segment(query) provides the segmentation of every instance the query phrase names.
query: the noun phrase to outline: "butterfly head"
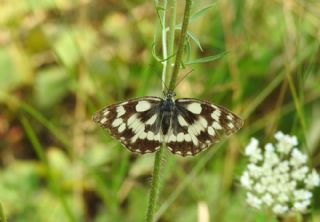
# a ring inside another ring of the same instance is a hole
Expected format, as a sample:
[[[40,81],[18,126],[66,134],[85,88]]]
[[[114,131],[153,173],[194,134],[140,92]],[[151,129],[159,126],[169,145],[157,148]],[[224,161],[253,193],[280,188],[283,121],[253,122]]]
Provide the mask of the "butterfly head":
[[[174,96],[175,97],[176,96],[175,92],[171,91],[166,91],[168,92],[163,92],[164,96],[165,96],[165,100],[172,100]]]
[[[172,112],[174,108],[174,102],[173,98],[175,95],[175,93],[171,91],[172,92],[169,91],[165,92],[164,93],[164,102],[162,103],[161,110],[164,112]]]

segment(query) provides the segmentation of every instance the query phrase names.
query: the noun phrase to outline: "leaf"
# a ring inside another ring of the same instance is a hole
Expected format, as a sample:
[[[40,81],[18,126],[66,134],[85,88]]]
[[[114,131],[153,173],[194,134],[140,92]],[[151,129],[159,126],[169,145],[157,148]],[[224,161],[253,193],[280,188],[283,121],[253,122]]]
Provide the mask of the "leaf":
[[[188,31],[187,30],[187,35],[195,42],[199,49],[203,52],[203,49],[202,48],[199,40],[192,32]]]
[[[154,42],[152,46],[152,51],[151,51],[154,58],[159,62],[163,61],[162,60],[157,54],[156,49],[156,45]]]
[[[153,56],[157,61],[162,63],[163,62],[164,62],[173,57],[177,54],[175,53],[172,55],[168,56],[168,57],[163,59],[159,57],[156,53],[156,46],[154,42],[152,46],[152,51],[151,51]]]
[[[56,54],[60,60],[65,66],[70,68],[71,67],[75,66],[76,63],[79,62],[80,58],[80,52],[78,46],[78,45],[75,41],[74,35],[70,31],[66,31],[61,33],[54,43],[53,47]]]
[[[161,11],[165,11],[166,9],[164,7],[158,6],[157,5],[156,10]]]
[[[34,85],[35,91],[35,97],[38,105],[44,108],[48,108],[53,106],[59,102],[60,102],[63,97],[67,95],[68,91],[71,87],[71,83],[70,78],[67,72],[63,68],[59,67],[52,67],[50,68],[41,70],[37,73]]]
[[[208,10],[208,9],[212,8],[215,4],[216,3],[209,5],[200,10],[192,15],[191,16],[189,19],[189,24],[190,24],[196,20],[196,19],[205,14]],[[181,22],[179,25],[178,23],[175,27],[176,30],[180,30],[182,26]],[[168,29],[170,28],[166,28],[166,31],[170,30]]]
[[[189,23],[192,23],[193,22],[198,18],[202,16],[206,13],[207,13],[208,10],[214,6],[215,6],[216,3],[209,5],[203,8],[192,15],[191,16],[189,20]]]
[[[0,92],[8,92],[13,89],[19,87],[25,83],[30,81],[33,77],[31,73],[32,73],[32,64],[30,60],[30,56],[26,53],[25,49],[19,48],[17,44],[13,44],[8,47],[0,47],[0,71],[1,69],[0,76]]]
[[[164,28],[163,23],[163,22],[165,18],[162,18],[164,17],[160,15],[161,10],[162,11],[165,11],[166,9],[164,7],[160,6],[158,2],[156,1],[154,1],[154,5],[159,21],[162,28]]]
[[[186,38],[186,41],[184,47],[184,58],[183,60],[189,60],[191,53],[191,46],[189,38]],[[182,69],[186,68],[185,67],[185,64],[182,60],[181,62],[181,64],[180,64]]]
[[[224,53],[221,53],[217,55],[205,57],[193,60],[188,61],[184,63],[186,65],[195,64],[209,62],[216,60],[220,58],[224,55],[226,54],[226,52],[222,52]]]
[[[196,44],[203,53],[203,49],[202,48],[199,40],[192,32],[188,31],[187,32],[187,36],[189,36]],[[175,30],[181,30],[181,25],[176,25]],[[168,29],[167,30],[168,32]]]

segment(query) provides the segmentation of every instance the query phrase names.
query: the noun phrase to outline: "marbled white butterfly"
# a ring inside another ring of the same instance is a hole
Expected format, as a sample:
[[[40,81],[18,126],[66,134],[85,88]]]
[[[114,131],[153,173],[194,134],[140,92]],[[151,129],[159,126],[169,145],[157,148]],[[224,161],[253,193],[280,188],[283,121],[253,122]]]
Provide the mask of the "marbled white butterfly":
[[[173,99],[174,93],[167,93],[164,99],[157,97],[148,96],[130,100],[108,106],[99,111],[94,115],[93,120],[101,126],[109,131],[112,136],[119,140],[127,148],[131,151],[143,154],[153,152],[159,149],[163,141],[172,153],[184,156],[190,155],[194,155],[204,150],[212,144],[218,142],[224,134],[229,135],[240,129],[243,125],[243,120],[236,115],[225,108],[202,100],[187,98]]]

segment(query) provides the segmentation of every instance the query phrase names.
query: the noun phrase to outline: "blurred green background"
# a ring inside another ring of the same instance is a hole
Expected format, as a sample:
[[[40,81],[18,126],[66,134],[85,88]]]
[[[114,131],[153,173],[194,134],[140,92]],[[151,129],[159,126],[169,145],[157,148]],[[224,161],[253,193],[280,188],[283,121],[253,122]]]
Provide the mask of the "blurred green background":
[[[161,96],[161,63],[154,58],[152,50],[161,56],[161,40],[159,34],[159,22],[153,1],[130,0],[2,0],[0,7],[0,201],[10,221],[144,221],[154,154],[136,155],[129,152],[91,121],[92,114],[105,105],[135,97],[148,95]],[[190,30],[200,41],[203,51],[190,39],[189,61],[226,52],[220,59],[206,63],[188,65],[180,71],[180,78],[190,70],[194,70],[176,89],[177,97],[194,97],[226,106],[245,119],[246,125],[234,136],[195,157],[184,158],[167,153],[162,176],[163,180],[158,215],[161,221],[202,221],[264,221],[263,213],[248,208],[245,202],[245,194],[238,181],[246,162],[241,153],[252,135],[263,142],[270,141],[275,131],[281,130],[298,136],[301,149],[308,153],[311,166],[320,169],[320,31],[320,2],[316,0],[235,0],[221,0],[190,25]],[[320,221],[319,187],[314,194],[314,203],[306,218],[307,221]],[[199,0],[193,3],[192,14],[214,2]],[[178,24],[181,19],[184,1],[178,0],[177,14]]]

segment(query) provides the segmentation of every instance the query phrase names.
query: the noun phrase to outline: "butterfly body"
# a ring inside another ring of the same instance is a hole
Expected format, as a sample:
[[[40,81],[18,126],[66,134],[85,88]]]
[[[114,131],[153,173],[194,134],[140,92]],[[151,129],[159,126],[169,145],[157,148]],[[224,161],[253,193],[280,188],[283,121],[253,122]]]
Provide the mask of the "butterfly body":
[[[134,152],[143,153],[153,152],[160,148],[161,144],[164,142],[172,153],[184,156],[190,155],[194,155],[220,140],[224,134],[228,135],[233,133],[242,127],[243,121],[236,115],[229,111],[225,108],[205,101],[187,98],[178,99],[174,100],[172,94],[167,94],[164,98],[147,96],[108,106],[99,111],[94,115],[93,120],[101,126],[109,131],[112,136],[119,140],[125,147]]]
[[[169,96],[164,99],[166,100],[161,101],[159,105],[159,110],[158,115],[160,116],[159,121],[160,121],[159,125],[161,126],[161,131],[162,135],[166,135],[168,132],[170,125],[170,124],[172,121],[173,113],[174,115],[175,105],[172,97],[169,97]]]

